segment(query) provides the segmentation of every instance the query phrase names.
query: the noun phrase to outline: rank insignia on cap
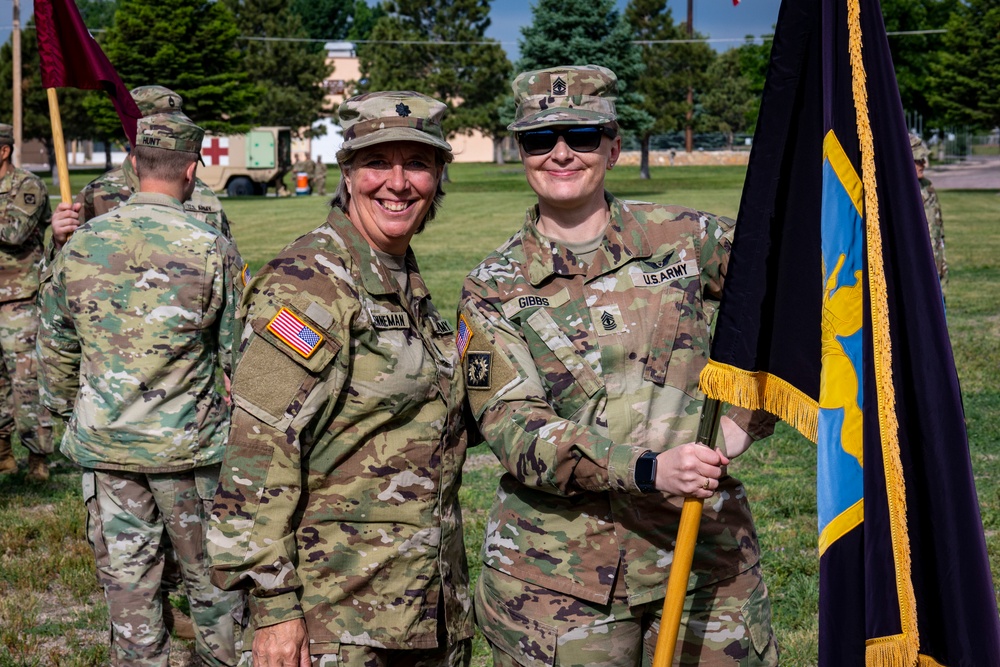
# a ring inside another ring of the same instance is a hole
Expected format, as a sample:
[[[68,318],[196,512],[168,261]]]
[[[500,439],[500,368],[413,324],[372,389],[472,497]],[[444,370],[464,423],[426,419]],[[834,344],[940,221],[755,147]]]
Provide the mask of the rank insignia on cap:
[[[468,357],[466,375],[468,389],[489,389],[491,385],[492,352],[469,352]]]
[[[471,340],[473,336],[473,332],[463,313],[459,318],[456,339],[456,343],[460,361],[464,361],[465,355]]]
[[[243,271],[242,269],[241,275],[243,286],[245,287],[249,281],[251,277],[251,273],[248,265],[244,263]]]
[[[567,93],[567,85],[564,79],[560,76],[553,81],[551,88],[551,92],[553,96],[565,96]]]
[[[411,113],[410,107],[401,102],[396,105],[395,109],[397,113],[400,117],[408,117]]]
[[[36,204],[36,195],[33,193],[24,193],[24,200],[26,205],[32,205]]]
[[[324,338],[322,335],[286,308],[281,308],[277,314],[267,325],[267,329],[305,358],[309,358],[321,344]]]

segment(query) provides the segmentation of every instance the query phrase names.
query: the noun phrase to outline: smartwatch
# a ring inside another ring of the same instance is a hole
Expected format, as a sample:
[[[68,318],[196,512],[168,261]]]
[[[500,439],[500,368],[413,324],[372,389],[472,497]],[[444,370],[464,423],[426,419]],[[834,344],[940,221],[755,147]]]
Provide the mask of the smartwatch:
[[[655,484],[657,465],[657,454],[650,450],[646,450],[637,460],[635,465],[634,478],[636,485],[641,492],[646,493],[651,493],[656,491]]]

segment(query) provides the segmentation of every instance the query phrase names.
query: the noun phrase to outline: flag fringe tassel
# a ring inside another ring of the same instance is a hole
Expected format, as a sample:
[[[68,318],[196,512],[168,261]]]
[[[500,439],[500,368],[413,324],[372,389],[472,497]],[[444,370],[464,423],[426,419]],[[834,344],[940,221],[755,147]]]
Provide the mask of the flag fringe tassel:
[[[904,635],[896,635],[889,637],[880,638],[867,642],[865,662],[866,667],[914,667],[918,665],[925,667],[924,661],[918,662],[918,652],[916,646]]]
[[[779,417],[812,441],[816,443],[818,424],[818,403],[788,382],[770,373],[748,371],[709,359],[708,364],[701,372],[699,383],[701,389],[707,396],[752,410],[765,410]]]
[[[915,593],[912,580],[911,557],[907,521],[907,507],[904,472],[901,461],[893,375],[892,342],[889,325],[887,289],[880,224],[873,135],[869,117],[866,73],[863,60],[860,0],[848,0],[849,47],[857,128],[861,158],[867,244],[869,290],[871,307],[873,353],[876,391],[878,396],[881,444],[891,536],[895,563],[897,599],[901,631],[899,635],[885,638],[887,647],[881,650],[881,638],[872,638],[866,650],[866,667],[909,667],[917,663],[920,644]]]

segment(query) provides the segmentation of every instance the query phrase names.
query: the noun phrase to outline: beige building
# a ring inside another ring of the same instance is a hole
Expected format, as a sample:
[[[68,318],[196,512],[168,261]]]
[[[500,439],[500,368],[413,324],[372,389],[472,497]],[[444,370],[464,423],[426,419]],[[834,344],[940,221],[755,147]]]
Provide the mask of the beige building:
[[[327,54],[327,63],[333,66],[333,71],[324,83],[327,93],[326,101],[329,106],[338,105],[353,94],[352,86],[361,78],[360,65],[352,42],[328,42],[326,46]],[[314,161],[320,156],[325,163],[332,164],[336,162],[335,155],[342,143],[342,139],[339,126],[335,118],[325,118],[316,122],[313,127],[326,126],[326,135],[310,139],[306,138],[293,140],[292,154],[308,154]],[[472,135],[456,135],[448,139],[453,148],[456,162],[492,162],[494,155],[493,141],[476,130]]]

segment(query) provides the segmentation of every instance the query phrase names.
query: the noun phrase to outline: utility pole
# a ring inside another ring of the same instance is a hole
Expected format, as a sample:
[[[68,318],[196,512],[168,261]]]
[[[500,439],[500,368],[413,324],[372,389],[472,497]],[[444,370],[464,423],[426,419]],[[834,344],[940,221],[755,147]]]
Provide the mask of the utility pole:
[[[690,154],[693,150],[693,130],[692,126],[693,112],[693,86],[689,83],[687,98],[687,106],[685,136],[685,150]],[[687,0],[687,35],[689,40],[693,38],[693,0]]]
[[[13,148],[12,161],[15,166],[21,167],[22,130],[23,126],[22,115],[22,83],[21,50],[20,7],[20,0],[13,0],[12,41],[12,63],[13,69],[12,84],[13,88],[12,93],[13,116],[12,120],[14,144]]]

